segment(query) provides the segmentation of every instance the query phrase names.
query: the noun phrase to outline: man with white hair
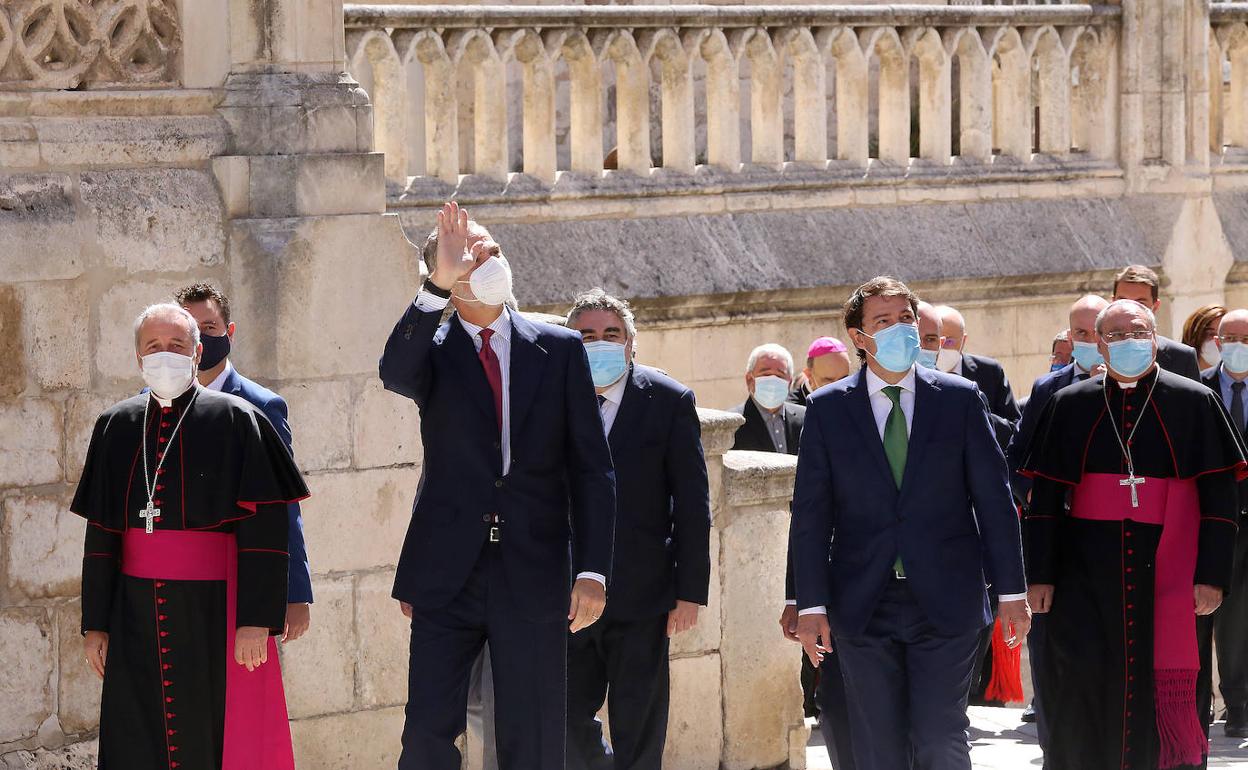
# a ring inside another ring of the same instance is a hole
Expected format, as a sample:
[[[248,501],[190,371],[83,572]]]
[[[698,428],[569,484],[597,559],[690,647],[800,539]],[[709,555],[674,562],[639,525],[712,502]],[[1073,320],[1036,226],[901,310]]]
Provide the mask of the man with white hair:
[[[747,359],[745,379],[749,396],[746,401],[728,410],[744,417],[746,422],[736,432],[732,449],[783,453],[796,455],[805,411],[804,407],[786,402],[794,380],[794,363],[791,353],[780,344],[768,343],[754,348]]]
[[[263,414],[241,398],[203,388],[195,379],[203,348],[194,316],[175,304],[147,308],[135,323],[136,360],[149,391],[111,406],[97,420],[71,511],[87,520],[82,577],[82,628],[87,662],[103,680],[99,753],[100,767],[213,769],[259,767],[293,770],[294,764],[275,640],[283,631],[287,606],[287,505],[307,497],[307,489],[281,438]]]
[[[1107,374],[1071,384],[1051,396],[1021,468],[1032,479],[1031,504],[1025,516],[1026,562],[1030,602],[1035,613],[1046,613],[1046,663],[1039,673],[1050,723],[1045,766],[1068,769],[1121,767],[1152,769],[1200,766],[1209,748],[1195,702],[1198,670],[1197,616],[1215,612],[1231,582],[1238,509],[1237,481],[1248,471],[1238,439],[1216,395],[1203,385],[1158,367],[1155,319],[1151,310],[1133,300],[1118,300],[1099,312],[1094,327]]]

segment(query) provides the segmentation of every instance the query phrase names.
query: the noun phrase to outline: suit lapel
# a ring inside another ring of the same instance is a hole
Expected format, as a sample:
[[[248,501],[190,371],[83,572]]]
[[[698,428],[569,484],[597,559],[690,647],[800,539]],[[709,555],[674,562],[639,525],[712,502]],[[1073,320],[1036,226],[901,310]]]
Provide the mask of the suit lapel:
[[[641,423],[649,399],[652,395],[649,380],[634,366],[627,383],[611,430],[608,437],[613,456],[618,456],[619,450],[638,428]]]
[[[907,451],[906,465],[901,489],[903,493],[912,482],[922,462],[924,453],[934,430],[937,408],[935,397],[940,390],[934,375],[920,368],[916,368],[914,409]]]
[[[743,411],[743,415],[746,420],[746,426],[755,445],[770,447],[763,451],[774,451],[775,443],[763,417],[752,397],[747,396]]]
[[[523,427],[524,422],[540,384],[548,353],[537,343],[538,329],[517,312],[509,311],[512,328],[509,374],[510,380],[510,424],[513,441]]]
[[[856,426],[862,435],[862,445],[871,456],[890,489],[896,489],[891,470],[884,452],[883,445],[875,420],[869,396],[866,378],[866,369],[864,365],[856,376],[857,381],[850,389],[852,405],[849,411]]]
[[[241,377],[235,369],[231,369],[222,385],[222,391],[234,395],[239,395],[242,390],[242,384]]]
[[[800,444],[801,432],[797,425],[797,421],[795,417],[797,406],[786,401],[783,407],[787,448],[789,454],[798,455]]]
[[[459,374],[459,381],[463,383],[469,400],[494,424],[495,418],[493,403],[493,395],[477,352],[474,342],[463,327],[457,313],[453,314],[448,323],[448,330],[442,345],[450,361]]]

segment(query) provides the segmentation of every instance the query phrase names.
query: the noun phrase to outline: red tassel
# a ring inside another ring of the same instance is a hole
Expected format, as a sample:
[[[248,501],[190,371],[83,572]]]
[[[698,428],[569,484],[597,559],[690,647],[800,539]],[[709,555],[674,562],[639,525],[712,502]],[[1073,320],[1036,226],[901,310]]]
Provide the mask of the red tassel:
[[[1195,708],[1197,671],[1184,669],[1154,670],[1154,685],[1156,716],[1159,741],[1158,767],[1163,770],[1183,766],[1201,765],[1208,752],[1208,743]]]
[[[989,701],[998,701],[1006,703],[1022,703],[1025,698],[1021,678],[1021,645],[1011,650],[1005,643],[1002,632],[1002,621],[998,618],[995,622],[992,634],[992,677],[985,691],[985,699]]]

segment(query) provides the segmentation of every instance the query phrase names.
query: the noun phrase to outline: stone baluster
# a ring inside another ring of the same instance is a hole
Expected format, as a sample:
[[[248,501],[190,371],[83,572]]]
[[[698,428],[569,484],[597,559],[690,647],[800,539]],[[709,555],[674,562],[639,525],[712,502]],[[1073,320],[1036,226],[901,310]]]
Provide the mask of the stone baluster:
[[[639,45],[644,61],[656,60],[659,64],[661,96],[661,121],[663,168],[692,174],[695,163],[695,118],[691,61],[686,44],[674,30],[662,29],[640,35]]]
[[[951,59],[956,55],[959,65],[960,80],[959,87],[959,157],[978,162],[987,162],[992,156],[992,97],[993,89],[991,63],[977,29],[967,27],[948,31],[945,36],[945,47]]]
[[[919,63],[919,120],[920,158],[941,163],[948,163],[952,152],[951,133],[951,62],[939,33],[934,28],[916,28],[907,32],[907,47]]]
[[[778,32],[776,45],[792,68],[794,111],[794,160],[799,163],[810,164],[820,167],[826,163],[828,156],[826,67],[821,49],[808,27],[791,27]]]
[[[648,174],[652,166],[650,151],[649,92],[649,69],[644,61],[632,35],[627,30],[617,30],[601,35],[595,42],[594,49],[600,52],[600,58],[610,59],[614,63],[616,79],[616,120],[618,169],[640,175]]]
[[[505,94],[505,76],[502,61],[490,36],[480,29],[454,31],[447,39],[447,53],[460,77],[467,75],[473,83],[473,142],[472,173],[498,179],[505,179],[507,172],[507,158],[506,98],[500,98],[500,92]]]
[[[729,171],[737,171],[741,163],[740,126],[739,65],[733,47],[721,29],[710,29],[698,46],[706,65],[706,120],[708,164]]]
[[[836,62],[836,110],[837,158],[861,166],[867,165],[869,153],[869,84],[867,60],[858,37],[851,28],[839,27],[822,30],[819,37],[821,50],[826,51]]]
[[[1069,60],[1059,35],[1051,26],[1028,30],[1025,46],[1037,64],[1039,75],[1038,102],[1039,110],[1039,152],[1054,155],[1069,153],[1071,147],[1070,134],[1070,71]]]
[[[459,173],[458,101],[456,86],[455,68],[448,55],[441,36],[432,30],[420,30],[409,43],[410,55],[424,67],[424,81],[425,165],[427,174],[450,184],[458,183]]]
[[[1072,72],[1071,117],[1071,145],[1086,151],[1095,159],[1108,159],[1114,156],[1117,121],[1117,111],[1110,82],[1111,74],[1113,49],[1102,32],[1088,28],[1081,28],[1074,33],[1074,42],[1069,46]],[[1074,85],[1073,71],[1078,68],[1078,83]]]
[[[1022,161],[1030,159],[1032,148],[1031,125],[1031,84],[1029,58],[1017,31],[1010,27],[997,32],[989,49],[999,64],[993,71],[993,94],[995,143],[1000,154]]]
[[[878,158],[885,162],[902,165],[908,163],[910,156],[910,97],[908,56],[894,28],[883,27],[864,30],[862,48],[869,55],[876,55],[879,61],[878,128]]]
[[[352,68],[358,72],[366,69],[370,74],[372,89],[374,147],[384,154],[384,169],[387,180],[401,184],[406,183],[408,170],[406,121],[408,112],[408,88],[406,71],[391,37],[383,31],[373,30],[358,34],[354,32],[345,41],[352,54]]]
[[[783,76],[778,54],[766,30],[761,27],[742,30],[738,38],[740,55],[745,56],[750,61],[751,143],[751,163],[778,168],[784,161],[784,133],[782,103],[783,93]]]
[[[561,54],[567,63],[570,83],[571,171],[595,176],[600,175],[603,169],[603,145],[602,84],[598,58],[585,34],[579,31],[567,33],[560,44]]]
[[[553,65],[546,44],[538,33],[532,30],[524,30],[512,41],[512,51],[522,67],[522,144],[524,173],[535,177],[548,184],[554,183],[557,173],[555,83]]]
[[[1227,134],[1227,143],[1238,148],[1248,148],[1248,26],[1236,25],[1228,36],[1225,47],[1230,64],[1230,85],[1227,97],[1229,117],[1226,128]]]
[[[1208,139],[1211,153],[1218,155],[1222,153],[1225,142],[1224,132],[1226,103],[1223,97],[1223,64],[1226,59],[1224,44],[1223,29],[1216,28],[1210,33],[1208,65],[1210,112],[1209,134]]]

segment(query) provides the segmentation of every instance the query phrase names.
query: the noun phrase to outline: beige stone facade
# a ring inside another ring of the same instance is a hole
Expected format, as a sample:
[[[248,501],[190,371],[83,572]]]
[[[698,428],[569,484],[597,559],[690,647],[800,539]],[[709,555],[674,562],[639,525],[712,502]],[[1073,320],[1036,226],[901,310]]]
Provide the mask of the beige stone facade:
[[[1200,303],[1248,304],[1248,14],[1242,6],[1189,0],[1127,0],[1108,6],[791,7],[342,6],[340,0],[145,0],[116,4],[0,1],[0,51],[0,497],[0,768],[89,767],[100,686],[82,662],[77,600],[82,523],[66,511],[96,414],[138,387],[129,324],[140,308],[190,280],[215,279],[233,296],[238,329],[236,365],[289,398],[296,454],[314,495],[303,510],[317,598],[311,632],[283,654],[300,768],[390,767],[397,751],[406,673],[406,627],[388,592],[423,458],[415,406],[380,389],[375,364],[388,330],[422,280],[415,248],[437,202],[454,195],[498,236],[516,269],[519,298],[528,309],[561,312],[575,291],[597,285],[635,300],[640,318],[639,357],[696,388],[700,406],[722,408],[744,399],[744,358],[758,342],[779,341],[799,356],[816,335],[843,335],[839,308],[851,286],[882,271],[903,275],[928,297],[965,311],[973,351],[1001,358],[1020,395],[1045,368],[1049,343],[1075,296],[1107,289],[1114,270],[1133,261],[1159,266],[1166,278],[1162,322],[1171,331]],[[777,631],[792,460],[730,452],[733,417],[703,412],[714,511],[712,600],[697,631],[674,643],[669,767],[755,769],[803,762],[796,651]],[[123,35],[107,35],[116,8],[130,9]]]

